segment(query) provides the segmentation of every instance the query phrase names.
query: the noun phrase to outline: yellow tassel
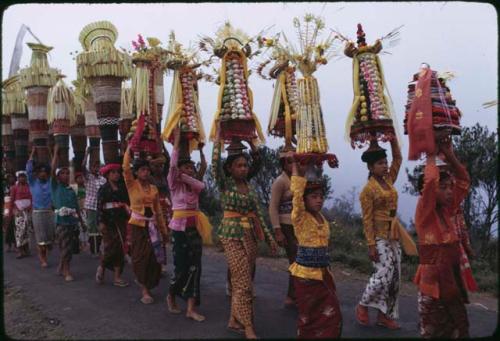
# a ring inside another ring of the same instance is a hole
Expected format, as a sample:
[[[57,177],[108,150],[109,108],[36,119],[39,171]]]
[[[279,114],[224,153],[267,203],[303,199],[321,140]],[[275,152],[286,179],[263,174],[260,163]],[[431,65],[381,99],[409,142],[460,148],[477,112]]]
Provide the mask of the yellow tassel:
[[[351,127],[355,119],[356,114],[360,104],[360,100],[359,75],[359,60],[356,54],[353,58],[353,86],[354,96],[353,103],[349,112],[347,118],[345,126],[345,138],[347,142],[351,143],[350,133]]]

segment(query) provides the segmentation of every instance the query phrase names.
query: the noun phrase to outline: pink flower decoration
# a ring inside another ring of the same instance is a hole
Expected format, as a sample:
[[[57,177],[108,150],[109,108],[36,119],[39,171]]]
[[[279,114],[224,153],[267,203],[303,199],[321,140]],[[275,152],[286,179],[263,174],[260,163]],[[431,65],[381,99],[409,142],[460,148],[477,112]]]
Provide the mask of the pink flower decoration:
[[[142,47],[144,48],[145,47],[145,43],[143,38],[142,35],[138,34],[138,42],[141,46]]]

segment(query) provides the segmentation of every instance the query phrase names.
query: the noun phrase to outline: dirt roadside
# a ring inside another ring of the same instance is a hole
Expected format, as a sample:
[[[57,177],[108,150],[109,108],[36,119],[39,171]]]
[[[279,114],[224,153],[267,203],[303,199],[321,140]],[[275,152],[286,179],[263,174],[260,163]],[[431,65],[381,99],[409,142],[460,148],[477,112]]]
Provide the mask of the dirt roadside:
[[[11,339],[21,340],[52,339],[71,339],[64,331],[64,327],[59,320],[50,317],[44,314],[44,312],[25,295],[21,287],[11,286],[9,282],[4,282],[4,331],[7,337]]]

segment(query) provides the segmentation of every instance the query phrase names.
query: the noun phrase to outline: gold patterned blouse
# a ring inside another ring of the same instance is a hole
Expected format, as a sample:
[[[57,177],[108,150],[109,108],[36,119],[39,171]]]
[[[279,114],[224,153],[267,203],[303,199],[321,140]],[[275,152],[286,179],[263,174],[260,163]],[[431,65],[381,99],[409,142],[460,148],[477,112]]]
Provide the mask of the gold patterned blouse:
[[[393,185],[396,181],[401,164],[401,157],[396,153],[390,168],[388,176],[384,177],[384,180],[390,189],[384,189],[374,177],[370,178],[360,194],[360,200],[362,213],[364,232],[368,245],[375,245],[375,238],[377,237],[385,239],[389,239],[391,222],[396,215],[398,199],[398,195],[397,191]]]
[[[322,223],[318,223],[312,214],[306,211],[303,197],[307,181],[304,177],[291,176],[291,191],[293,194],[293,207],[291,215],[292,223],[294,227],[294,231],[298,242],[298,246],[311,247],[328,247],[330,234],[329,223],[321,213]],[[313,268],[300,265],[295,262],[289,267],[290,273],[294,276],[307,279],[322,280],[325,268]]]

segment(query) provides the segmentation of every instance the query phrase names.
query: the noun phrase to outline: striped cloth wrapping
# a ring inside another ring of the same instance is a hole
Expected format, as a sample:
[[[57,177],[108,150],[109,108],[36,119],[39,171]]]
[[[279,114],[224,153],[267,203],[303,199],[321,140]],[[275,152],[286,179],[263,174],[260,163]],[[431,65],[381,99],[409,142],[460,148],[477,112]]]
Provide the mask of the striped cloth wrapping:
[[[330,259],[327,247],[310,247],[298,246],[297,254],[295,262],[300,265],[308,267],[319,268],[328,267],[330,264]]]

